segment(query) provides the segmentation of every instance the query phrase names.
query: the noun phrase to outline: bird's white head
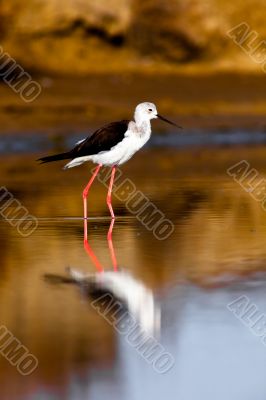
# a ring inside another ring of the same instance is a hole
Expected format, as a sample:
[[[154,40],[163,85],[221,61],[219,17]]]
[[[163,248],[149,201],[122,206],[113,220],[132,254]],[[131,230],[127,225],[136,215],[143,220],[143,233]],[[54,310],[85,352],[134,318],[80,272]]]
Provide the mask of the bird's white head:
[[[154,104],[150,102],[144,102],[139,104],[138,104],[135,110],[134,117],[137,126],[141,126],[143,123],[148,122],[152,119],[158,118],[166,122],[179,128],[181,128],[181,127],[172,122],[158,114],[155,104]]]
[[[141,125],[144,122],[148,121],[152,119],[157,118],[157,111],[156,106],[152,103],[148,102],[144,102],[139,104],[138,104],[135,110],[135,112],[134,117],[137,125]]]

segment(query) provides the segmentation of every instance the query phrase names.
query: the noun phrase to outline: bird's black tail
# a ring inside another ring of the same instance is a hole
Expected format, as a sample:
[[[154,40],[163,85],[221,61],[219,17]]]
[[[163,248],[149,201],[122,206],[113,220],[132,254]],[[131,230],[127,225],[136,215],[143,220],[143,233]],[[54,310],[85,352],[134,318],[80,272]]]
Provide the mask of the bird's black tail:
[[[56,161],[68,159],[70,159],[72,158],[70,152],[64,152],[66,153],[62,153],[54,155],[43,157],[37,160],[37,161],[41,161],[41,163],[46,163]]]

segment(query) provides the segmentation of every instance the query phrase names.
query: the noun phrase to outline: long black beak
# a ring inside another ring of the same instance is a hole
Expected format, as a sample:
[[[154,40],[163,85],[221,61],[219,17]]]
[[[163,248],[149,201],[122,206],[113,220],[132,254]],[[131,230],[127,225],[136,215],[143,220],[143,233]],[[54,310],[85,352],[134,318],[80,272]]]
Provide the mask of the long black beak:
[[[182,127],[174,123],[162,116],[158,114],[157,113],[157,117],[163,121],[164,121],[170,124],[179,128],[179,129],[183,129]]]

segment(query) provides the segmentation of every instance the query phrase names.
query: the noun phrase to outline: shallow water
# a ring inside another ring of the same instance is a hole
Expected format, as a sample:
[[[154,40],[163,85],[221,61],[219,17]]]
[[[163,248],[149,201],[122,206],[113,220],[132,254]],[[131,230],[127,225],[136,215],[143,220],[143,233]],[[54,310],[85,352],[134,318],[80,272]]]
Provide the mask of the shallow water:
[[[91,172],[90,165],[63,172],[60,164],[36,165],[37,154],[21,154],[3,157],[2,184],[37,218],[38,228],[26,238],[20,235],[20,220],[11,220],[3,210],[0,224],[1,256],[0,302],[1,322],[38,360],[38,369],[25,377],[4,357],[0,356],[0,400],[24,399],[35,400],[61,399],[76,400],[86,399],[99,400],[112,397],[116,399],[177,398],[184,400],[205,399],[264,399],[266,394],[264,371],[266,363],[266,348],[263,342],[264,330],[254,323],[266,313],[266,215],[261,202],[257,201],[226,173],[227,169],[241,160],[247,160],[251,167],[257,170],[262,179],[265,175],[265,147],[248,147],[193,148],[180,151],[168,148],[147,148],[123,167],[117,186],[127,179],[173,224],[174,230],[164,241],[154,235],[154,225],[144,226],[138,213],[132,214],[118,192],[113,197],[113,204],[117,218],[113,228],[112,242],[120,273],[124,270],[147,293],[152,296],[161,313],[160,330],[156,321],[155,338],[173,358],[175,364],[164,373],[156,371],[153,364],[140,356],[136,348],[92,307],[93,298],[81,285],[65,281],[69,277],[66,266],[90,275],[97,272],[90,256],[94,254],[107,272],[113,269],[107,237],[110,222],[109,213],[105,203],[106,188],[102,182],[95,182],[89,200],[88,243],[90,247],[90,254],[83,248],[82,191]],[[241,296],[256,306],[256,315],[249,314],[241,321],[227,306]],[[132,295],[128,285],[128,302],[134,304],[138,301],[138,290]],[[144,301],[141,305],[142,321],[151,317]]]

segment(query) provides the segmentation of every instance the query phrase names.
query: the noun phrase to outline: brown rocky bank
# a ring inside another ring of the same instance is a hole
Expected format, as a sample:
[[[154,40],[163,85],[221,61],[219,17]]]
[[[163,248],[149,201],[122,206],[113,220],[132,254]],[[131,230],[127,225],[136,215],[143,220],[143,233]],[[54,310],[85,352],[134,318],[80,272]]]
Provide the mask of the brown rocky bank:
[[[107,1],[103,0],[9,0],[9,2],[0,1],[0,44],[6,51],[26,68],[54,73],[82,75],[94,71],[142,69],[176,68],[182,64],[202,67],[219,67],[261,70],[227,35],[229,29],[244,21],[264,39],[266,35],[265,14],[265,1],[261,0],[232,1],[228,0],[111,0]]]

